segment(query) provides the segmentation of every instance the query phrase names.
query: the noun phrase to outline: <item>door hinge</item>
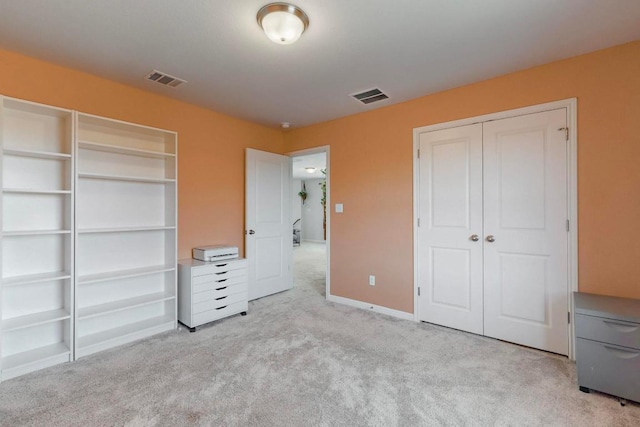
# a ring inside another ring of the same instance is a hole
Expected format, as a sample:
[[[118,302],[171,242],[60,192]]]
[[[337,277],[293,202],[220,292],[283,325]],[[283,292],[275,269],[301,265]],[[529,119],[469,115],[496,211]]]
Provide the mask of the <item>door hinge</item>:
[[[422,295],[421,294],[420,291],[420,287],[418,287],[418,296]]]
[[[420,149],[418,149],[417,152],[417,158],[420,159]]]
[[[569,232],[570,230],[570,220],[567,219],[566,222],[566,231]]]
[[[417,221],[417,226],[420,227],[420,218],[418,218]]]
[[[569,128],[567,127],[561,127],[563,128],[559,128],[558,131],[564,131],[565,133],[565,137],[566,141],[569,141]]]
[[[571,322],[571,313],[569,312],[566,314],[568,315],[567,320],[569,325]]]

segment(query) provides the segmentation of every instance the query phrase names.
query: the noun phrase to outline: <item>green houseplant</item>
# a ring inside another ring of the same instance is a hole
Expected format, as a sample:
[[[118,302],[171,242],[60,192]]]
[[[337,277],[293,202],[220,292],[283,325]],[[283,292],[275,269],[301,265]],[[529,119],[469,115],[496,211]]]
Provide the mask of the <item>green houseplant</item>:
[[[322,191],[321,205],[323,206],[323,228],[324,240],[326,240],[326,169],[321,169],[321,171],[325,178],[322,182],[319,183],[320,186]]]
[[[302,186],[302,188],[300,192],[298,194],[301,198],[302,199],[302,203],[304,204],[307,197],[306,187],[303,181]]]

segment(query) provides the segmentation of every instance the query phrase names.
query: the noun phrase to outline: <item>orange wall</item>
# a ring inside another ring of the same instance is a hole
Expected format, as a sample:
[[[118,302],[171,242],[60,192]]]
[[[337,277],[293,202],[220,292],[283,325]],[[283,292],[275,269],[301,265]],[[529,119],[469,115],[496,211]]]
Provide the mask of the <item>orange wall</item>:
[[[585,292],[640,298],[640,41],[631,43],[530,69],[364,113],[291,131],[285,132],[285,150],[290,151],[330,144],[331,202],[344,204],[344,214],[331,214],[331,294],[413,313],[412,160],[412,128],[574,97],[578,99],[578,143],[579,289]],[[376,274],[376,287],[368,286],[368,274]]]
[[[120,84],[91,75],[6,51],[0,50],[0,94],[50,105],[170,130],[178,132],[179,258],[191,258],[191,247],[208,244],[229,244],[243,247],[244,231],[244,148],[248,147],[282,153],[283,141],[281,130],[267,128],[185,103]]]
[[[176,131],[179,135],[179,258],[190,257],[190,249],[196,245],[225,243],[243,246],[244,189],[244,147],[274,152],[291,151],[330,144],[331,148],[331,200],[345,205],[345,213],[332,216],[331,278],[332,294],[408,312],[413,312],[412,197],[412,128],[572,97],[578,97],[579,156],[579,278],[581,291],[640,298],[640,141],[640,41],[550,64],[333,121],[286,132],[270,129],[188,104],[0,49],[0,94]],[[367,286],[368,274],[376,274],[376,287]]]

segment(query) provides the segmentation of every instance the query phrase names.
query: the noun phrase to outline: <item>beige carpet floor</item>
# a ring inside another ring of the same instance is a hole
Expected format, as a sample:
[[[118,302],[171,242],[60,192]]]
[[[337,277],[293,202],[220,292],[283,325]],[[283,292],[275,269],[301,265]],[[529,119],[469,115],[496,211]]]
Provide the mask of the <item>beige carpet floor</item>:
[[[295,249],[297,288],[250,303],[248,316],[236,316],[209,325],[192,334],[184,330],[174,331],[1,383],[0,388],[0,426],[412,426],[445,425],[483,426],[640,426],[640,405],[631,403],[622,408],[616,399],[599,393],[584,394],[578,391],[574,364],[566,358],[424,323],[415,323],[324,301],[324,283],[321,247],[305,244]]]

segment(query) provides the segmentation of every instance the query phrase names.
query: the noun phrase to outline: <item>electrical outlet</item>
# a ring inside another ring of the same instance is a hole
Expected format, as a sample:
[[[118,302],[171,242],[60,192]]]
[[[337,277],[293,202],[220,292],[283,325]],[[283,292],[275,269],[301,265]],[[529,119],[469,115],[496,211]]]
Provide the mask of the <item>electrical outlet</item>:
[[[371,286],[375,286],[375,275],[370,275],[369,278],[369,285]]]

